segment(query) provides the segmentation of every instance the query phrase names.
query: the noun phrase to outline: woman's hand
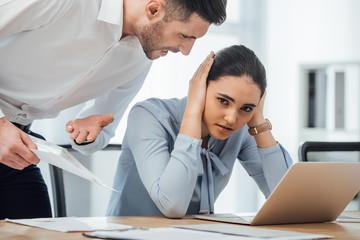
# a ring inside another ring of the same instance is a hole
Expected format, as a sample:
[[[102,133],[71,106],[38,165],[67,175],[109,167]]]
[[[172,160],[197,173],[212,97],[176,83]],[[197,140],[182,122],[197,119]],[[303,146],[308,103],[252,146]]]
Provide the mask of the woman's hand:
[[[104,127],[108,125],[114,121],[113,113],[109,113],[109,114],[105,116],[103,115],[92,115],[81,119],[77,119],[70,121],[66,124],[66,131],[70,133],[71,133],[70,138],[76,141],[76,143],[80,144],[84,142],[86,140],[91,142],[94,141],[103,128]]]
[[[266,95],[266,90],[263,95],[259,101],[259,102],[256,108],[254,114],[252,118],[248,123],[249,128],[263,124],[265,121],[265,119],[263,113],[265,99]]]
[[[212,52],[211,52],[197,69],[189,83],[188,97],[187,102],[186,111],[189,113],[202,115],[203,111],[204,111],[206,91],[206,86],[207,88],[206,81],[213,62],[214,53]]]
[[[265,91],[257,106],[254,114],[252,118],[248,123],[249,128],[253,127],[258,126],[266,122],[266,121],[263,114],[264,104],[266,95],[266,91]],[[265,131],[258,134],[254,136],[254,137],[258,147],[261,148],[269,148],[275,146],[277,143],[272,134],[271,131]]]
[[[187,105],[184,113],[179,133],[184,134],[197,139],[201,139],[202,114],[203,114],[205,104],[206,90],[207,87],[206,82],[208,75],[214,60],[214,54],[215,53],[211,52],[199,67],[195,73],[190,81],[187,101]]]

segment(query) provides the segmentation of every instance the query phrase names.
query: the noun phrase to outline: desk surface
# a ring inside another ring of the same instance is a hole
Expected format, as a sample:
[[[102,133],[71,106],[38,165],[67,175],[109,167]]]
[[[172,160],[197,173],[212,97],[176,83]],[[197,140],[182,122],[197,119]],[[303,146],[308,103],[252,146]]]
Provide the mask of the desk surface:
[[[82,232],[69,233],[65,233],[37,228],[25,226],[4,221],[0,221],[0,240],[6,239],[7,240],[46,240],[50,239],[55,240],[72,240],[85,239],[89,240],[90,238],[82,236]],[[333,239],[350,240],[360,240],[360,223],[315,223],[313,224],[300,224],[282,225],[260,226],[265,228],[281,230],[295,231],[307,233],[332,235],[336,238]],[[171,225],[209,224],[216,224],[216,222],[193,219],[189,217],[181,219],[168,219],[164,217],[156,216],[138,216],[136,217],[132,216],[130,217],[100,217],[99,219],[110,222],[141,227],[147,227],[151,228],[160,227],[166,227]],[[360,211],[356,212],[347,212],[343,215],[358,217],[360,217]]]

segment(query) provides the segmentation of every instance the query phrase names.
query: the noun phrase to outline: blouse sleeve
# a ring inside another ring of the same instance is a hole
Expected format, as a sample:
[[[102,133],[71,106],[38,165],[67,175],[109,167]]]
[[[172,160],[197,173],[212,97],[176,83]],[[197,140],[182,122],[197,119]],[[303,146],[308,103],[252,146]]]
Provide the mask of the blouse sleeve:
[[[127,145],[131,150],[141,179],[151,198],[163,214],[168,217],[175,218],[185,216],[194,191],[201,162],[200,158],[201,144],[202,141],[190,137],[186,135],[179,134],[175,140],[173,150],[169,152],[169,142],[172,142],[171,134],[164,127],[161,122],[154,117],[153,114],[144,108],[135,106],[129,114],[127,131],[126,136]],[[163,120],[168,122],[168,119]]]
[[[246,145],[245,143],[245,148],[242,148],[238,156],[239,161],[248,173],[255,181],[266,198],[270,195],[292,164],[293,163],[292,159],[287,151],[281,144],[277,143],[274,147],[266,148],[258,148],[255,141],[251,136],[249,140]]]

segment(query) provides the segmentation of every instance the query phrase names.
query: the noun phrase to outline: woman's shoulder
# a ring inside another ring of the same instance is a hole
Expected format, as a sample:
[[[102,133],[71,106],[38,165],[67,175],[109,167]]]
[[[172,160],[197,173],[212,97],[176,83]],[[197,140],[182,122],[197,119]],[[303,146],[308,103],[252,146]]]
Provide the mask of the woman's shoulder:
[[[127,135],[135,135],[140,132],[143,136],[147,131],[151,135],[156,134],[170,138],[175,139],[178,133],[181,123],[182,116],[183,112],[179,112],[179,107],[181,110],[184,100],[182,99],[166,99],[153,98],[140,102],[139,102],[133,106],[129,114],[127,124]],[[185,102],[186,105],[186,99]]]
[[[162,118],[171,116],[175,118],[176,120],[179,116],[179,112],[181,115],[185,108],[186,104],[186,98],[179,99],[179,98],[164,99],[156,98],[148,98],[150,99],[136,103],[133,107],[131,111],[145,111],[151,114],[156,118]]]

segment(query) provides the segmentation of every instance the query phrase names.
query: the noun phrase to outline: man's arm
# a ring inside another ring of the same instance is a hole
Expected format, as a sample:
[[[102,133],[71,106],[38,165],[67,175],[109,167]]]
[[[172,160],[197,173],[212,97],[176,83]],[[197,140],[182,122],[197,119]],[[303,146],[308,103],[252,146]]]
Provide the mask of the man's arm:
[[[57,18],[61,16],[66,12],[72,1],[72,0],[53,1],[45,0],[29,0],[25,1],[17,0],[6,0],[4,1],[0,1],[0,38],[6,36],[14,34],[21,32],[34,30],[39,28],[53,21]]]
[[[94,142],[84,145],[77,145],[73,140],[71,143],[73,148],[78,151],[84,154],[90,154],[98,150],[104,148],[108,144],[110,140],[115,134],[116,129],[123,115],[131,102],[139,91],[149,71],[151,64],[150,64],[145,67],[143,71],[138,74],[135,78],[131,79],[122,85],[97,98],[86,103],[85,107],[82,110],[78,115],[77,118],[84,118],[92,115],[96,115],[100,114],[105,116],[109,114],[109,113],[113,113],[114,117],[114,121],[101,129],[99,133]]]

